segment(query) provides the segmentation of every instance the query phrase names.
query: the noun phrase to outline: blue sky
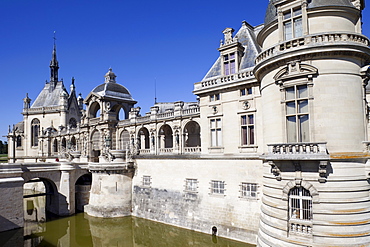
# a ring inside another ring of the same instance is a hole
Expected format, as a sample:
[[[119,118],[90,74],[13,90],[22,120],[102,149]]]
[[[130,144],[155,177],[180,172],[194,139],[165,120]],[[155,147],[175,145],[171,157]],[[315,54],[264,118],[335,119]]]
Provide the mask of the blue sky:
[[[94,87],[104,82],[104,75],[111,66],[117,77],[117,82],[127,87],[142,109],[140,113],[145,114],[154,102],[154,86],[155,80],[157,85],[157,97],[159,102],[178,101],[195,101],[195,97],[192,93],[194,83],[200,81],[217,58],[219,42],[223,37],[222,30],[227,27],[238,29],[244,19],[254,26],[263,23],[264,15],[268,0],[230,0],[226,2],[218,0],[179,0],[175,1],[163,0],[153,1],[145,0],[127,1],[119,0],[0,0],[0,30],[1,36],[0,55],[0,80],[2,92],[0,99],[1,110],[0,135],[5,136],[9,126],[22,120],[23,99],[27,92],[34,101],[49,77],[49,65],[53,44],[53,32],[56,31],[57,52],[59,64],[59,79],[63,78],[66,89],[70,86],[71,78],[75,76],[76,90],[85,98]],[[364,9],[364,34],[370,36],[370,10]]]

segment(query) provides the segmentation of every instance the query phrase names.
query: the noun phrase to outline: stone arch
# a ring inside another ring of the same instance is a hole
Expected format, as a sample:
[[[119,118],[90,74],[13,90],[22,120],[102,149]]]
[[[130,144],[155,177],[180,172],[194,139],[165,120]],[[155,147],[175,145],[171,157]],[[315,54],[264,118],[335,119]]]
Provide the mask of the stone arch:
[[[75,207],[76,211],[84,211],[84,205],[88,205],[90,192],[92,181],[92,175],[91,173],[87,173],[78,177],[75,182]]]
[[[67,146],[66,138],[64,137],[63,136],[61,143],[62,150],[63,148],[65,150]]]
[[[116,118],[118,121],[126,119],[128,119],[128,112],[129,112],[125,107],[125,106],[120,104],[116,104],[116,105],[112,107],[111,112],[114,112],[116,116]]]
[[[158,142],[160,146],[158,147],[163,148],[173,148],[173,132],[171,127],[167,124],[163,124],[159,129],[158,134]]]
[[[36,205],[36,203],[32,203],[32,206],[39,206],[37,207],[31,207],[28,204],[30,212],[29,210],[28,214],[30,215],[34,214],[44,215],[48,212],[59,215],[63,212],[63,205],[67,205],[67,202],[61,204],[61,199],[63,198],[60,194],[55,183],[52,177],[49,178],[46,173],[45,176],[40,176],[38,177],[36,173],[35,175],[29,178],[25,178],[25,182],[24,189],[26,186],[26,184],[42,182],[44,186],[44,191],[34,191],[35,194],[40,194],[40,196],[45,196],[44,205]],[[31,195],[27,195],[28,193],[25,196],[31,199],[29,200],[25,200],[33,202],[36,201],[32,198],[37,198]],[[40,210],[45,210],[41,213]],[[46,215],[45,218],[46,221]],[[27,203],[29,202],[24,202]]]
[[[128,130],[124,129],[120,134],[120,137],[119,141],[121,150],[126,150],[127,147],[130,143],[130,135]]]
[[[290,190],[294,188],[294,187],[301,186],[309,191],[312,197],[313,204],[314,203],[319,203],[319,194],[316,188],[310,183],[304,180],[294,180],[296,181],[291,181],[287,183],[283,189],[283,194],[282,198],[284,201],[288,201],[289,195]]]
[[[137,133],[137,139],[139,143],[139,148],[142,149],[149,149],[150,147],[150,138],[148,129],[145,127],[143,127],[139,129]]]
[[[73,135],[70,140],[71,145],[71,149],[73,150],[77,150],[77,142],[75,137]]]
[[[100,117],[100,114],[97,114],[100,112],[101,108],[100,104],[99,103],[99,102],[94,101],[96,102],[91,103],[91,105],[89,107],[88,117],[91,118],[95,118]]]
[[[101,152],[101,135],[99,131],[100,130],[94,130],[91,135],[91,157],[93,162],[97,162],[99,161],[99,157]]]
[[[38,139],[40,132],[40,123],[39,119],[35,118],[31,121],[31,146],[34,147],[38,146]]]
[[[56,137],[53,142],[53,151],[54,153],[58,153],[58,141]]]
[[[200,147],[201,145],[200,126],[196,121],[188,121],[184,127],[183,129],[184,141],[184,147]]]

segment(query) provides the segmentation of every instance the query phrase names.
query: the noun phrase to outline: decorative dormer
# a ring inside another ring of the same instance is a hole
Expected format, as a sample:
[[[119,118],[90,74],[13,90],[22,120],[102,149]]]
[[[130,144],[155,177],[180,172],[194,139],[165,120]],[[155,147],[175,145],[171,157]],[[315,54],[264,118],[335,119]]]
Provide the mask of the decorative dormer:
[[[240,42],[238,42],[237,36],[233,37],[234,29],[232,28],[227,28],[223,30],[224,37],[224,41],[221,41],[219,50],[221,54],[222,64],[222,75],[228,75],[233,74],[238,72],[241,59],[243,55],[244,48]]]

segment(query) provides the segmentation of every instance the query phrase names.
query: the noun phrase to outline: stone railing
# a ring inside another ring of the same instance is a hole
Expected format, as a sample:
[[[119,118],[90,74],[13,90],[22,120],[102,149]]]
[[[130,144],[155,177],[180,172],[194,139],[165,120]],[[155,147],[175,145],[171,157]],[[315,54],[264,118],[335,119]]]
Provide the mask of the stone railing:
[[[321,33],[319,34],[315,34],[290,40],[280,43],[273,47],[267,49],[262,52],[257,56],[256,60],[256,64],[257,64],[271,57],[294,48],[306,45],[323,45],[323,43],[329,44],[344,43],[352,43],[361,45],[368,46],[370,42],[366,36],[360,34],[350,33]]]
[[[290,226],[289,233],[293,234],[302,235],[312,235],[312,223],[311,221],[299,220],[290,220],[289,224]]]
[[[182,114],[183,116],[196,114],[200,113],[200,108],[198,107],[195,107],[191,108],[182,110]]]
[[[235,74],[225,76],[221,76],[217,78],[209,80],[202,81],[194,84],[194,90],[200,90],[206,88],[214,87],[219,85],[222,84],[230,83],[238,81],[247,79],[254,78],[253,70],[252,69],[245,71]]]
[[[174,112],[172,111],[168,111],[170,112],[166,112],[157,114],[157,118],[170,118],[174,117]]]
[[[312,159],[316,157],[319,159],[326,159],[329,157],[326,146],[326,142],[309,143],[305,143],[301,142],[302,143],[290,143],[272,144],[268,144],[268,153],[265,159],[272,160],[276,160],[283,159],[281,160],[289,159],[287,160],[302,159]]]
[[[160,147],[159,152],[163,154],[164,153],[173,153],[173,148],[161,148]]]
[[[140,149],[139,151],[140,155],[145,154],[150,154],[150,151],[152,150],[148,149]]]
[[[185,153],[200,153],[201,151],[201,147],[185,147],[184,150]]]

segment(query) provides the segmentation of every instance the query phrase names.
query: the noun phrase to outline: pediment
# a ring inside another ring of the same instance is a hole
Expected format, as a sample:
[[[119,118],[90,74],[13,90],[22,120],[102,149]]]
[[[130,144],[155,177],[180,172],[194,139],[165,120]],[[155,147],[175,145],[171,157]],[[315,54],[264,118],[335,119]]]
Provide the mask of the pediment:
[[[289,63],[284,67],[278,71],[274,77],[275,82],[279,84],[283,83],[284,81],[289,80],[300,77],[312,77],[312,76],[317,74],[319,70],[315,67],[311,65],[302,63],[298,61],[294,61]]]

